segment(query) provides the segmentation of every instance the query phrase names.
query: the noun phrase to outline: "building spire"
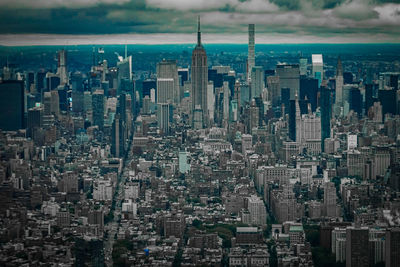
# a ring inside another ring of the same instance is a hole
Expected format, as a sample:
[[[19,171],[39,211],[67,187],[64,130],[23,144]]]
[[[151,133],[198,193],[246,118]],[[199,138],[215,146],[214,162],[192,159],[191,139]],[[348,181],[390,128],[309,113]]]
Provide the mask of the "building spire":
[[[200,16],[198,16],[198,25],[197,40],[197,45],[200,46],[201,46],[201,38],[200,23]]]
[[[341,59],[339,55],[337,65],[337,69],[336,76],[343,76],[343,69]]]

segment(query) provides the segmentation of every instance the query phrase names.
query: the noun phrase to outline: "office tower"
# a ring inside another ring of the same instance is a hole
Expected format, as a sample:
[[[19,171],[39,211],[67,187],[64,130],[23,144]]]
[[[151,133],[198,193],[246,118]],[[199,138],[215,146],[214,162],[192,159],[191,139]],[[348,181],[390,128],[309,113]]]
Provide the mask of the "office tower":
[[[195,129],[199,128],[203,128],[208,126],[207,124],[209,120],[207,114],[207,95],[208,73],[207,57],[206,52],[204,48],[201,43],[200,20],[200,16],[198,19],[198,25],[197,44],[192,54],[192,70],[191,74],[192,86],[192,106],[193,126]]]
[[[313,54],[312,57],[312,76],[317,79],[318,79],[318,86],[320,86],[323,79],[324,79],[323,74],[323,59],[322,54]]]
[[[365,87],[365,115],[368,115],[368,112],[371,106],[372,107],[374,104],[373,89],[373,85],[371,84],[366,84]]]
[[[84,91],[83,82],[84,81],[83,74],[80,72],[77,71],[71,74],[71,87],[72,91]]]
[[[352,88],[349,93],[349,106],[350,110],[352,110],[357,113],[360,118],[362,114],[362,96],[360,90],[357,88]]]
[[[392,89],[388,89],[390,90],[379,90],[378,93],[378,99],[382,106],[382,110],[383,116],[384,118],[386,114],[396,114],[396,91]]]
[[[300,75],[302,76],[306,76],[307,74],[307,66],[308,62],[307,58],[300,58],[299,62],[300,68],[299,67]]]
[[[259,197],[255,195],[251,195],[251,196],[247,198],[247,208],[250,214],[250,220],[251,224],[263,226],[264,225],[266,225],[266,219],[267,217],[266,212],[266,208],[262,199]]]
[[[157,87],[157,81],[152,79],[146,79],[146,80],[142,82],[142,97],[145,97],[146,95],[150,97],[150,93],[151,89],[156,89]]]
[[[73,91],[71,92],[72,102],[72,111],[77,113],[82,112],[83,112],[84,108],[84,92],[82,91]]]
[[[262,67],[258,66],[254,66],[251,71],[251,96],[252,98],[259,97],[261,94],[265,86],[264,83],[264,72]]]
[[[47,73],[46,76],[46,91],[51,91],[58,87],[60,84],[60,77],[58,75],[51,73]]]
[[[117,74],[117,97],[122,91],[126,91],[126,87],[127,83],[129,84],[132,80],[132,55],[128,57],[123,58],[125,59],[119,58],[120,61],[117,64],[118,73]]]
[[[391,267],[400,266],[400,228],[391,228],[393,229],[389,229],[386,231],[385,252],[385,266],[387,267]]]
[[[123,119],[121,119],[121,114],[117,113],[114,119],[112,126],[112,141],[111,152],[114,157],[122,158],[125,152],[125,123]]]
[[[93,122],[92,126],[98,126],[100,130],[103,130],[104,124],[104,92],[101,90],[96,90],[92,95],[92,102]]]
[[[283,88],[290,88],[290,99],[294,99],[296,94],[299,95],[300,83],[300,78],[299,65],[297,64],[279,64],[281,65],[277,65],[276,70],[277,76],[279,76],[280,86],[281,90]]]
[[[46,116],[51,115],[51,92],[44,92],[43,96],[43,100],[44,114],[42,114]]]
[[[28,110],[27,119],[27,136],[29,137],[33,137],[35,128],[39,128],[41,125],[41,113],[42,109],[38,107],[35,107]]]
[[[296,140],[296,102],[295,100],[291,100],[290,99],[288,108],[289,114],[289,139],[293,141],[294,143]]]
[[[285,108],[287,114],[289,112],[290,98],[290,88],[281,88],[281,103]]]
[[[24,85],[23,81],[8,80],[6,81],[0,82],[0,129],[7,131],[15,131],[24,128]]]
[[[336,201],[336,189],[334,183],[330,182],[326,182],[324,186],[324,215],[328,217],[335,217],[337,216],[336,211],[336,206],[337,208]]]
[[[180,91],[178,72],[176,60],[165,60],[164,58],[164,60],[158,63],[157,66],[157,79],[164,78],[173,79],[173,86],[172,92],[173,96],[171,100],[173,104],[179,104],[181,98]]]
[[[26,81],[25,87],[28,92],[33,93],[34,93],[35,87],[35,73],[30,71],[31,72],[25,72],[25,83]]]
[[[212,125],[214,121],[215,103],[215,92],[214,85],[212,81],[209,81],[207,88],[207,99],[208,117],[210,121],[211,126]]]
[[[271,76],[267,77],[267,86],[269,95],[269,99],[271,102],[273,107],[278,106],[280,102],[281,91],[280,90],[280,84],[279,77],[277,76]]]
[[[255,99],[252,99],[249,112],[250,112],[250,117],[248,122],[249,124],[248,128],[248,132],[251,133],[253,128],[257,128],[259,125],[259,108],[256,103]]]
[[[68,84],[67,62],[67,52],[63,49],[58,51],[58,64],[57,75],[59,76],[60,80],[60,84],[63,85]]]
[[[173,78],[157,78],[157,100],[156,98],[157,103],[173,103],[174,99],[175,82]]]
[[[228,82],[224,81],[223,86],[223,126],[226,127],[229,119],[229,115],[230,93],[229,86]]]
[[[296,133],[295,138],[294,140],[299,143],[303,142],[302,141],[302,135],[301,137],[302,129],[302,120],[300,108],[297,94],[295,97],[295,129]]]
[[[300,80],[300,89],[299,100],[303,100],[307,99],[310,104],[311,104],[311,108],[312,112],[315,112],[317,108],[318,102],[317,95],[318,97],[318,80],[313,78],[309,78],[303,77]]]
[[[92,95],[90,91],[85,91],[83,95],[83,108],[84,112],[87,112],[88,110],[92,110]]]
[[[247,79],[250,80],[251,80],[251,73],[252,69],[255,65],[255,25],[253,24],[249,24],[248,27],[248,51],[247,74]]]
[[[189,69],[187,68],[178,68],[178,77],[180,77],[180,86],[183,86],[185,81],[188,81],[189,79]]]
[[[336,117],[341,116],[343,115],[344,95],[343,88],[344,82],[343,73],[343,69],[341,61],[339,56],[338,60],[335,83],[335,98],[334,113]]]
[[[36,93],[40,95],[42,95],[41,94],[45,88],[46,71],[45,73],[42,69],[41,71],[37,72],[35,76],[35,83]],[[39,99],[40,101],[40,98]]]
[[[60,107],[59,101],[59,97],[58,90],[54,90],[50,92],[51,96],[50,109],[51,114],[56,115],[54,116],[59,116],[59,105]]]
[[[346,230],[346,267],[365,266],[369,266],[369,233],[368,228],[360,228],[348,227]]]
[[[170,133],[170,129],[172,118],[173,113],[172,110],[172,104],[168,103],[158,103],[157,106],[157,120],[158,126],[162,133],[166,135]]]
[[[324,87],[321,87],[320,97],[321,117],[321,146],[323,153],[324,151],[324,141],[326,138],[330,138],[331,127],[330,122],[331,124],[331,103],[332,105],[331,97],[331,93],[329,89],[323,86]]]

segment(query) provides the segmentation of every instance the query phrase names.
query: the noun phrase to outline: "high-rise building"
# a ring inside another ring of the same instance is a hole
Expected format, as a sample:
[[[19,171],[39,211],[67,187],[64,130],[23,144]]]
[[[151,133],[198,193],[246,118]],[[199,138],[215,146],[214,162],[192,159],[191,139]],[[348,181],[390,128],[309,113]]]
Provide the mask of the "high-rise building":
[[[260,66],[254,66],[251,71],[251,98],[259,97],[261,94],[265,86],[264,81],[264,71],[262,67]]]
[[[29,137],[33,137],[34,132],[35,128],[39,128],[41,125],[41,115],[42,109],[38,107],[35,107],[28,110],[27,123],[27,136]]]
[[[302,77],[300,80],[300,90],[299,99],[302,100],[308,99],[306,100],[311,104],[311,108],[312,112],[315,112],[317,108],[318,100],[317,98],[318,94],[318,88],[319,88],[318,84],[318,80],[314,78]]]
[[[173,79],[172,99],[172,103],[177,104],[179,104],[181,99],[179,81],[178,73],[177,64],[176,60],[165,60],[164,58],[164,60],[158,63],[157,66],[157,80],[161,78],[164,78]]]
[[[343,75],[343,68],[342,63],[340,57],[338,58],[336,74],[335,101],[335,114],[336,116],[340,116],[342,107],[343,107],[343,86],[344,82]]]
[[[200,16],[198,19],[198,23],[197,44],[192,54],[192,69],[191,73],[192,87],[192,105],[193,127],[196,128],[203,128],[208,126],[208,120],[207,94],[208,74],[208,70],[207,57],[206,52],[201,42],[200,21]]]
[[[306,76],[307,74],[307,68],[308,62],[307,58],[302,58],[304,57],[300,58],[299,62],[300,68],[300,75],[302,76]]]
[[[266,208],[264,204],[263,200],[255,195],[251,195],[251,196],[247,198],[247,208],[250,214],[250,220],[251,224],[258,225],[266,225],[266,217],[267,219],[266,212]]]
[[[300,76],[299,65],[297,64],[279,64],[276,68],[276,72],[279,77],[280,84],[280,88],[290,88],[290,99],[294,99],[296,94],[299,95],[300,83]]]
[[[67,54],[66,50],[63,49],[58,51],[58,66],[57,73],[60,79],[60,84],[63,85],[68,84],[67,62]]]
[[[369,266],[369,232],[368,228],[360,228],[348,227],[346,230],[346,267],[365,266]]]
[[[158,103],[157,106],[157,121],[159,129],[161,130],[163,134],[169,134],[170,132],[170,127],[172,119],[172,104],[168,103]]]
[[[93,126],[97,125],[101,131],[102,129],[103,131],[104,121],[104,94],[103,90],[96,90],[92,95],[92,101],[93,121]]]
[[[56,116],[59,116],[60,108],[59,97],[58,90],[54,90],[52,91],[51,92],[51,105],[50,110],[51,108],[51,113]]]
[[[312,57],[312,76],[317,79],[318,79],[319,83],[317,84],[320,86],[323,79],[324,79],[323,74],[324,76],[323,69],[323,59],[322,54],[313,54]]]
[[[385,254],[385,266],[389,267],[400,266],[400,228],[392,228],[394,229],[389,229],[386,231]]]
[[[331,93],[329,89],[325,87],[321,87],[320,99],[321,115],[321,146],[323,153],[324,151],[324,141],[326,138],[330,138],[331,130],[331,103]]]
[[[24,85],[23,81],[6,80],[6,81],[0,82],[0,129],[7,131],[13,131],[25,128],[24,127]]]
[[[328,217],[335,217],[337,216],[336,211],[336,206],[337,208],[336,201],[336,189],[334,183],[330,182],[326,182],[324,188],[324,215]]]
[[[123,59],[121,58],[123,57],[118,58],[121,60],[117,63],[118,74],[117,75],[117,95],[119,95],[124,89],[123,80],[126,80],[130,82],[132,81],[132,56],[130,56]]]
[[[157,78],[157,103],[173,103],[174,99],[175,82],[173,78]]]
[[[392,89],[388,90],[379,90],[378,93],[378,98],[379,100],[382,105],[382,110],[383,116],[384,118],[386,114],[396,114],[396,91]]]
[[[117,113],[114,119],[112,126],[112,142],[111,151],[114,157],[123,157],[123,156],[125,152],[125,123],[123,119],[121,119],[121,114]]]
[[[247,65],[248,72],[247,76],[248,80],[251,80],[251,73],[252,69],[255,65],[255,25],[253,24],[249,24],[248,27],[248,60]]]

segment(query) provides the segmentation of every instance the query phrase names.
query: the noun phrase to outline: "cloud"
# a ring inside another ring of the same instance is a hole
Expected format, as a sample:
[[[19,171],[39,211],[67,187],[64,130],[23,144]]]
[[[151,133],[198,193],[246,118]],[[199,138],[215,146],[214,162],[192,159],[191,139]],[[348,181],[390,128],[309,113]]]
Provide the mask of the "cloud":
[[[131,0],[0,0],[0,7],[11,8],[25,8],[23,9],[30,8],[40,9],[51,8],[80,8],[98,5],[103,4],[109,4],[118,5],[127,3]]]
[[[272,36],[276,34],[291,36],[315,36],[309,40],[332,37],[341,38],[344,33],[356,40],[361,36],[370,36],[372,43],[379,36],[380,40],[400,40],[400,4],[385,0],[251,0],[145,0],[0,0],[0,34],[81,34],[153,34],[187,34],[191,36],[196,30],[196,16],[200,15],[202,19],[202,33],[207,34],[239,35],[247,33],[247,24],[256,23],[256,38],[265,35]]]
[[[351,0],[339,6],[334,10],[334,14],[339,17],[341,18],[360,21],[361,20],[365,20],[377,18],[379,17],[379,13],[373,9],[373,5],[372,7],[367,0]]]

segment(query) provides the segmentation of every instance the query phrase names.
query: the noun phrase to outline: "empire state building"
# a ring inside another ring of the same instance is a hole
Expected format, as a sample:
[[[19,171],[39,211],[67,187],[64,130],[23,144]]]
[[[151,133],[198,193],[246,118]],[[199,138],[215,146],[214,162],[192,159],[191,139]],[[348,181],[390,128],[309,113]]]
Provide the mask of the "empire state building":
[[[208,127],[209,123],[209,120],[207,104],[207,95],[208,73],[207,57],[206,52],[204,48],[201,43],[200,21],[200,17],[198,17],[198,23],[197,44],[192,53],[191,82],[192,80],[192,111],[193,129],[199,129]]]

